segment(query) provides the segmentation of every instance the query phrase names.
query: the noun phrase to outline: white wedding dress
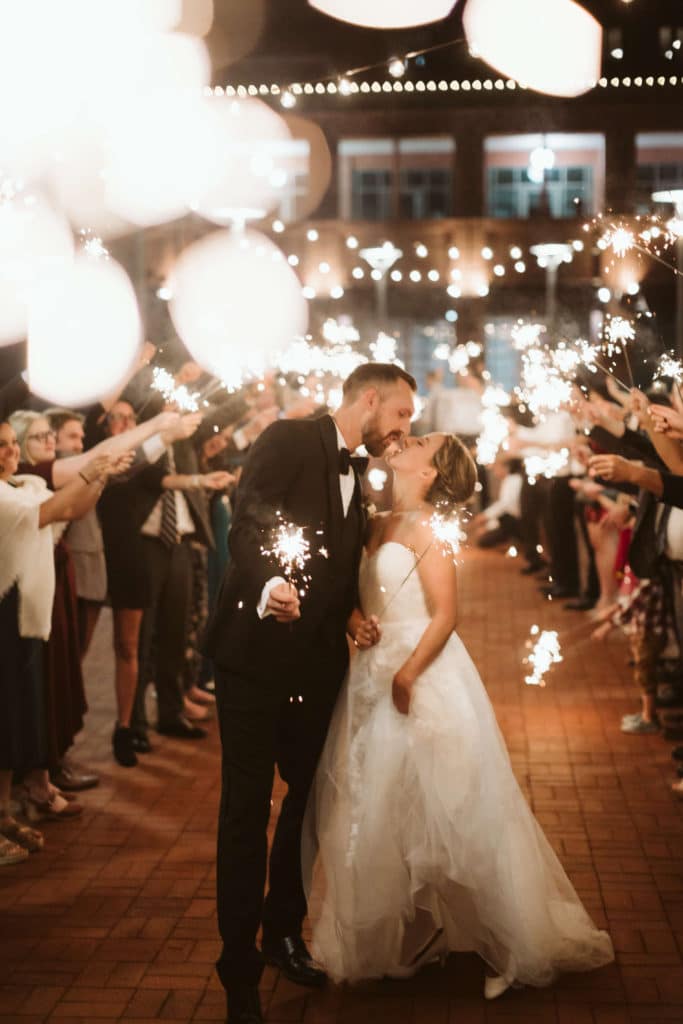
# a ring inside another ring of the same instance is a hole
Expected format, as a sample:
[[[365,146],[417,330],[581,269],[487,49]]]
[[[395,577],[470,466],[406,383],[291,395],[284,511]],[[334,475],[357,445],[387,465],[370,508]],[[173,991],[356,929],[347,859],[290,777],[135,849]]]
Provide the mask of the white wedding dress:
[[[610,936],[595,927],[529,808],[513,774],[509,757],[482,681],[461,640],[453,633],[441,654],[415,684],[409,716],[398,714],[391,700],[391,680],[427,627],[429,617],[418,572],[405,579],[416,561],[411,549],[390,541],[361,563],[361,600],[365,615],[380,614],[383,632],[379,645],[355,657],[334,715],[309,802],[304,843],[304,867],[310,883],[314,852],[325,877],[322,908],[313,932],[313,953],[334,980],[358,980],[402,972],[439,933],[430,950],[477,951],[498,974],[527,985],[548,985],[559,972],[591,970],[613,960]]]

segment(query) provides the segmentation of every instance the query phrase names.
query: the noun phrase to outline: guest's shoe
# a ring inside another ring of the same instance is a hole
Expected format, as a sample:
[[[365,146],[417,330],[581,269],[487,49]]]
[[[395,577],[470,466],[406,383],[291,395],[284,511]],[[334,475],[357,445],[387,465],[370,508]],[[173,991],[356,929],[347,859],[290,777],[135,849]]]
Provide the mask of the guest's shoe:
[[[671,791],[679,798],[683,798],[683,778],[678,780],[678,782],[671,784]]]
[[[51,780],[57,788],[65,792],[76,792],[90,789],[98,785],[100,780],[100,776],[65,757],[57,771],[51,774]]]
[[[133,732],[132,739],[133,750],[137,753],[142,754],[152,753],[152,747],[146,734]]]
[[[311,957],[301,937],[295,936],[288,936],[275,943],[264,943],[262,949],[263,958],[267,964],[278,967],[285,977],[297,984],[309,987],[321,987],[327,982],[327,976]]]
[[[19,863],[29,858],[29,851],[26,849],[0,834],[0,866],[8,866]]]
[[[192,724],[187,718],[180,716],[177,720],[163,725],[159,724],[156,730],[162,735],[168,736],[181,739],[196,740],[206,738],[207,734],[206,730],[198,726]]]
[[[668,741],[676,741],[683,740],[683,726],[679,723],[667,724],[663,732],[663,738]]]
[[[228,1013],[225,1024],[263,1024],[263,1018],[260,1003],[258,988],[249,986],[239,986],[230,988],[227,992]]]
[[[669,683],[663,683],[658,686],[656,701],[657,707],[668,708],[680,707],[683,703],[683,693],[680,688]]]
[[[672,758],[676,761],[683,761],[683,745],[678,745],[672,749],[671,754]]]
[[[24,815],[30,822],[71,820],[81,815],[84,807],[74,799],[61,794],[55,787],[51,786],[48,798],[40,799],[26,787],[22,787],[21,802]]]
[[[486,1000],[493,1000],[499,997],[512,986],[512,982],[507,980],[504,976],[485,976],[484,995]]]
[[[645,720],[640,712],[632,716],[624,716],[621,723],[621,730],[623,733],[639,735],[656,734],[660,732],[660,724],[656,718],[650,721]]]
[[[132,730],[128,727],[122,726],[117,723],[112,736],[112,744],[114,756],[119,765],[126,767],[132,767],[137,765],[138,761],[133,744],[133,735]]]
[[[44,837],[42,833],[27,826],[21,824],[11,817],[6,817],[0,820],[0,834],[7,839],[31,853],[41,851],[44,846]]]

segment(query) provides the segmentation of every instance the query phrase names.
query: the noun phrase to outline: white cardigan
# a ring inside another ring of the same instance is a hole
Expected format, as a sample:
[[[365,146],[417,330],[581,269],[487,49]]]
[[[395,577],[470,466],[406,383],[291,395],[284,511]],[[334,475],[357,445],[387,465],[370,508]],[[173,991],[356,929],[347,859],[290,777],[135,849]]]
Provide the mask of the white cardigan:
[[[43,479],[33,475],[21,475],[12,479],[18,486],[0,480],[0,601],[4,598],[15,583],[19,588],[19,632],[22,637],[47,640],[50,634],[55,587],[54,544],[67,524],[60,523],[39,528],[39,506],[53,495]]]

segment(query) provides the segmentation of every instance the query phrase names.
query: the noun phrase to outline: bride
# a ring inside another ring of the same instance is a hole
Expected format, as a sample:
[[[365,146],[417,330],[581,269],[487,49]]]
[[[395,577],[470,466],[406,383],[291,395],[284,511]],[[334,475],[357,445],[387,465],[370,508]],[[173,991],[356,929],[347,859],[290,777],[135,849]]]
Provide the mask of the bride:
[[[351,625],[360,651],[353,662],[334,715],[309,802],[304,853],[305,872],[310,884],[315,854],[324,873],[325,889],[320,916],[312,934],[314,954],[335,981],[413,975],[424,963],[453,951],[477,951],[487,964],[485,996],[493,999],[514,984],[549,985],[559,972],[594,969],[614,959],[610,937],[594,926],[520,791],[481,678],[455,630],[457,611],[456,565],[435,540],[428,521],[436,506],[456,508],[472,495],[477,468],[463,444],[454,436],[434,434],[406,439],[404,449],[387,457],[394,472],[394,512],[372,519],[359,577],[363,620]],[[372,629],[382,630],[378,644],[370,647]]]

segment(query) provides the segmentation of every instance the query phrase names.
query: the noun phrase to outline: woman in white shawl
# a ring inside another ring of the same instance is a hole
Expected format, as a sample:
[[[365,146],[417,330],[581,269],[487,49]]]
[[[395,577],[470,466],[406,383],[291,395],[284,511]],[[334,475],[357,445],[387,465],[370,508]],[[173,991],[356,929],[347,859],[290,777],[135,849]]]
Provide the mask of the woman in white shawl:
[[[42,834],[17,823],[10,813],[10,794],[13,774],[29,778],[34,787],[42,789],[47,803],[57,805],[66,801],[51,784],[45,764],[44,709],[42,686],[42,646],[49,636],[54,592],[53,544],[60,524],[83,515],[98,499],[107,476],[119,465],[108,456],[93,459],[74,480],[53,495],[39,476],[16,476],[20,452],[15,433],[7,422],[0,424],[0,642],[2,653],[2,670],[0,674],[0,865],[15,863],[43,845]]]

